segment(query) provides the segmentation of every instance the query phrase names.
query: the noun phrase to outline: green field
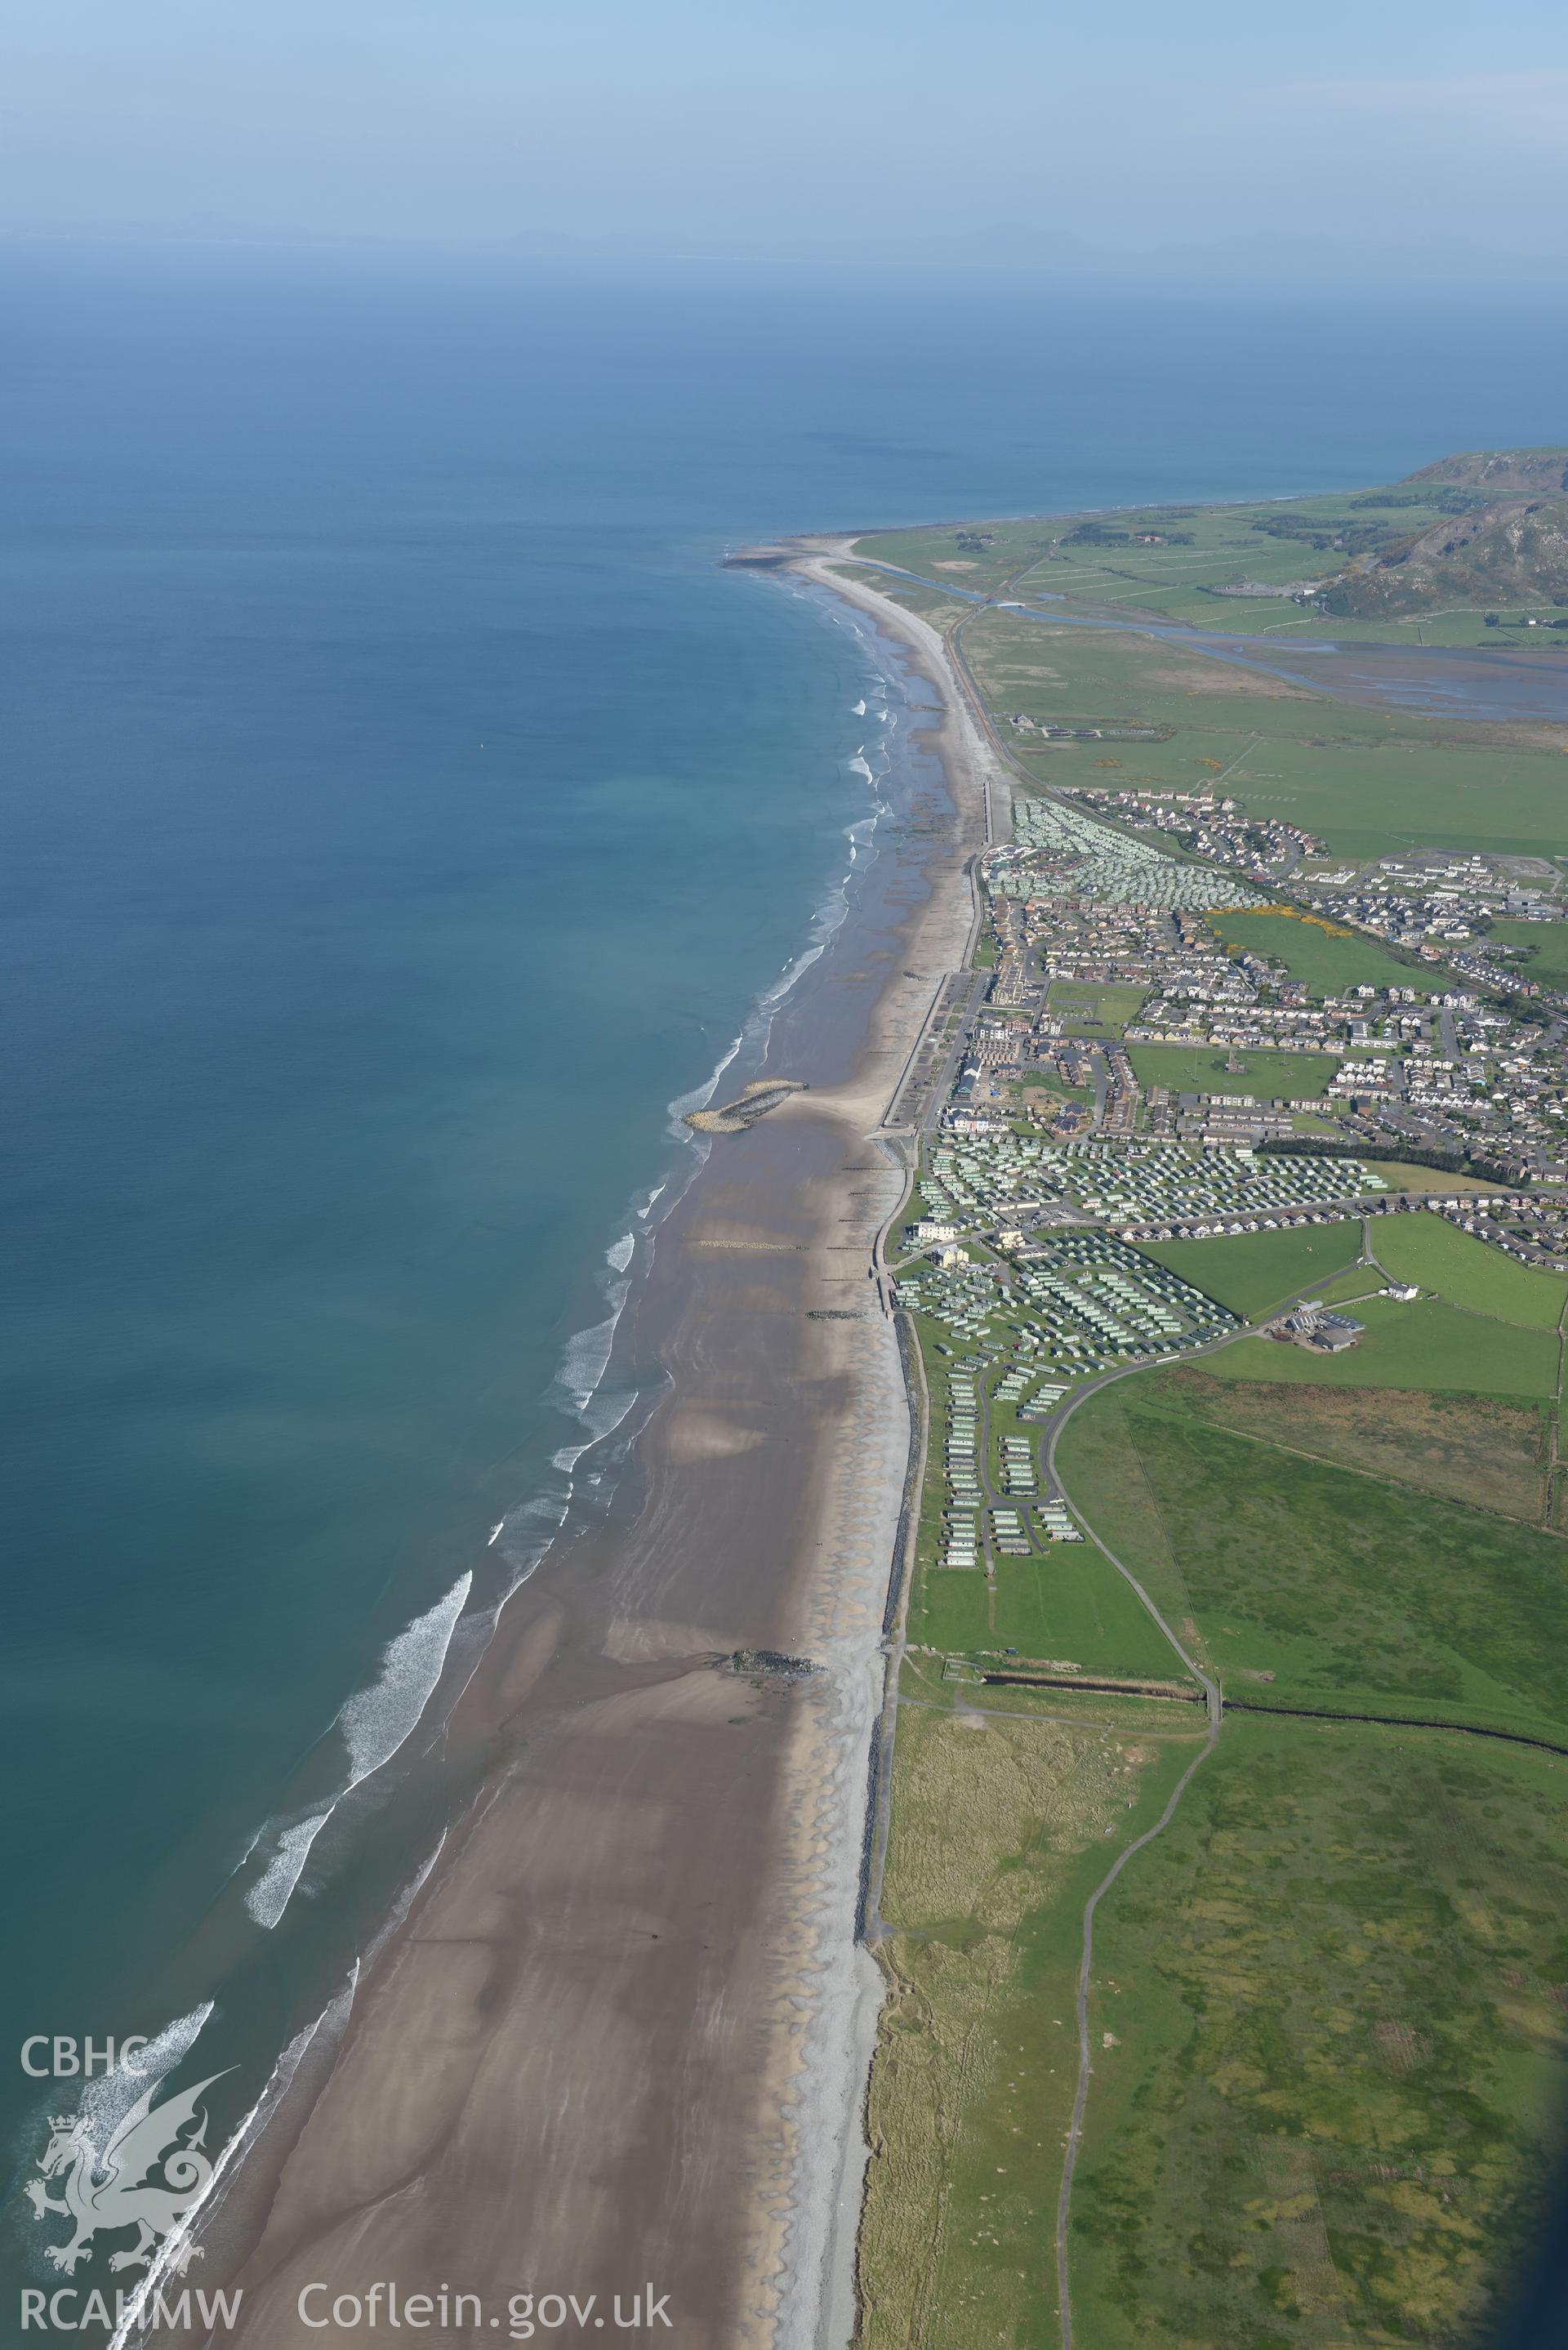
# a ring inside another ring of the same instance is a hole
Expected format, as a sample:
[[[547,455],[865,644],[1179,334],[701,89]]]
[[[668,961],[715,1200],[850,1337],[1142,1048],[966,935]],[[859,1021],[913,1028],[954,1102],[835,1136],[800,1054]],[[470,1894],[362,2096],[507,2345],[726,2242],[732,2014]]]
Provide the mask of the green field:
[[[1051,982],[1048,997],[1049,1011],[1074,1027],[1118,1032],[1136,1017],[1148,992],[1141,987],[1111,987],[1058,980]]]
[[[1480,1177],[1465,1172],[1440,1170],[1410,1162],[1369,1158],[1364,1161],[1372,1172],[1380,1175],[1389,1188],[1399,1191],[1449,1193],[1475,1191],[1496,1191],[1496,1179]]]
[[[1349,1388],[1390,1388],[1546,1399],[1555,1395],[1559,1372],[1559,1343],[1554,1332],[1521,1327],[1426,1299],[1408,1304],[1372,1295],[1348,1310],[1366,1326],[1355,1348],[1338,1355],[1321,1354],[1262,1337],[1244,1337],[1210,1358],[1219,1377]]]
[[[1325,839],[1331,853],[1361,858],[1421,845],[1540,855],[1568,849],[1568,795],[1563,788],[1563,730],[1489,727],[1355,707],[1204,655],[1199,650],[1159,644],[1134,634],[1033,620],[992,608],[965,620],[961,643],[977,683],[991,708],[1058,723],[1133,721],[1169,730],[1166,739],[1139,743],[1045,743],[1007,728],[1009,747],[1028,771],[1061,788],[1202,788],[1224,777],[1224,788],[1254,815],[1282,817]]]
[[[1077,2338],[1109,2350],[1146,2350],[1156,2310],[1161,2350],[1325,2350],[1350,2341],[1470,2345],[1479,2316],[1532,2224],[1564,2089],[1565,1766],[1542,1755],[1428,1732],[1232,1716],[1161,1838],[1137,1856],[1098,1910],[1090,2015],[1094,2069],[1072,2218],[1070,2271]],[[857,2261],[866,2350],[1052,2344],[1058,2336],[1053,2236],[1064,2134],[1076,2079],[1072,1997],[1084,1902],[1117,1850],[1152,1823],[1197,1743],[1192,1729],[1068,1727],[1012,1691],[959,1691],[906,1673],[878,1957],[888,1982],[867,2114],[872,2154]]]
[[[1167,1611],[1191,1617],[1228,1692],[1347,1710],[1405,1712],[1568,1732],[1568,1690],[1560,1663],[1568,1651],[1568,1586],[1561,1541],[1525,1525],[1219,1428],[1190,1408],[1182,1390],[1157,1374],[1117,1383],[1090,1397],[1067,1424],[1057,1453],[1063,1485],[1075,1506],[1151,1588]]]
[[[1013,582],[1022,596],[1043,589],[1085,611],[1123,608],[1198,627],[1240,632],[1274,641],[1286,660],[1293,636],[1414,645],[1425,643],[1527,650],[1546,660],[1567,650],[1561,636],[1515,626],[1498,632],[1485,627],[1487,610],[1500,607],[1507,622],[1560,620],[1550,597],[1489,593],[1480,602],[1458,590],[1444,598],[1444,608],[1403,618],[1327,615],[1281,598],[1226,596],[1216,591],[1245,582],[1284,589],[1336,574],[1350,557],[1427,529],[1461,509],[1449,486],[1408,484],[1281,502],[1012,519],[882,533],[857,541],[857,551],[924,573],[950,571],[971,586],[991,590]],[[984,547],[961,543],[979,533],[992,542]]]
[[[1086,1106],[1093,1102],[1094,1097],[1092,1088],[1070,1087],[1053,1071],[1026,1070],[1022,1082],[1024,1087],[1047,1094],[1058,1100],[1069,1101]]]
[[[1099,2350],[1339,2350],[1340,2345],[1420,2344],[1468,2350],[1537,2216],[1568,2092],[1563,1999],[1567,1767],[1521,1752],[1436,1734],[1237,1719],[1191,1783],[1170,1830],[1133,1861],[1099,1912],[1091,2022],[1095,2057],[1085,2145],[1074,2199],[1071,2273],[1076,2334]]]
[[[1394,1280],[1434,1290],[1454,1305],[1535,1329],[1556,1329],[1568,1299],[1568,1278],[1522,1265],[1431,1211],[1378,1220],[1371,1228],[1375,1255]]]
[[[954,584],[973,590],[993,590],[1011,579],[1022,568],[1033,565],[1048,549],[1059,526],[1054,520],[1023,518],[970,525],[959,525],[869,535],[855,542],[857,554],[934,578],[950,577]],[[989,547],[961,545],[961,535],[972,536],[978,531],[993,536],[994,543]]]
[[[1351,1299],[1363,1300],[1376,1293],[1381,1284],[1381,1277],[1376,1268],[1360,1263],[1322,1283],[1314,1284],[1314,1298],[1326,1304],[1343,1303]]]
[[[1373,1399],[1364,1389],[1322,1384],[1227,1378],[1229,1351],[1200,1364],[1170,1368],[1160,1389],[1198,1418],[1251,1440],[1309,1455],[1536,1524],[1542,1521],[1554,1411],[1550,1401],[1482,1399],[1471,1392],[1383,1389]]]
[[[1347,1219],[1332,1224],[1215,1238],[1143,1243],[1139,1251],[1247,1319],[1258,1319],[1289,1299],[1325,1281],[1356,1261],[1363,1246],[1361,1223]]]
[[[1292,976],[1304,983],[1315,997],[1325,998],[1359,985],[1413,988],[1423,996],[1438,992],[1445,983],[1416,962],[1404,962],[1369,938],[1334,933],[1316,923],[1277,912],[1233,910],[1213,917],[1210,925],[1228,950],[1242,949],[1284,964]]]
[[[1260,1051],[1247,1048],[1163,1046],[1137,1044],[1127,1047],[1139,1086],[1206,1095],[1231,1095],[1262,1100],[1321,1098],[1339,1068],[1339,1058],[1331,1055]],[[1240,1061],[1239,1070],[1226,1066]]]
[[[979,1570],[950,1570],[924,1563],[909,1607],[909,1638],[946,1653],[967,1654],[1016,1648],[1024,1659],[1075,1663],[1089,1671],[1167,1679],[1183,1676],[1179,1662],[1126,1582],[1092,1544],[1054,1545],[1043,1558],[999,1560],[994,1585]]]
[[[1568,989],[1568,921],[1539,922],[1498,919],[1490,923],[1490,936],[1501,943],[1534,949],[1529,958],[1513,966],[1526,976],[1555,990]]]
[[[1220,1675],[1231,1702],[1287,1709],[1281,1716],[1232,1711],[1168,1833],[1137,1856],[1100,1907],[1092,1987],[1093,2074],[1070,2248],[1077,2333],[1106,2350],[1141,2350],[1156,2308],[1162,2350],[1336,2350],[1341,2343],[1414,2338],[1459,2350],[1526,2228],[1563,2091],[1567,1759],[1353,1718],[1396,1712],[1568,1739],[1568,1586],[1561,1542],[1538,1531],[1550,1413],[1525,1401],[1256,1384],[1231,1376],[1239,1356],[1340,1374],[1369,1352],[1332,1360],[1248,1339],[1194,1363],[1139,1373],[1089,1396],[1063,1433],[1063,1485]],[[933,1568],[924,1531],[904,1667],[879,1960],[888,1981],[867,2107],[872,2150],[857,2260],[865,2350],[941,2341],[959,2350],[1056,2339],[1052,2224],[1075,2070],[1070,2019],[1084,1901],[1119,1847],[1152,1824],[1199,1734],[1184,1707],[944,1683],[934,1651],[1002,1649],[1168,1678],[1172,1655],[1094,1548],[1001,1565],[997,1580]],[[1555,1336],[1435,1304],[1366,1308],[1473,1373],[1481,1332],[1510,1366],[1555,1363]],[[1293,1243],[1342,1258],[1361,1233],[1357,1223],[1150,1251],[1212,1250],[1269,1287]],[[1388,2310],[1419,2314],[1419,2334],[1384,2330]]]

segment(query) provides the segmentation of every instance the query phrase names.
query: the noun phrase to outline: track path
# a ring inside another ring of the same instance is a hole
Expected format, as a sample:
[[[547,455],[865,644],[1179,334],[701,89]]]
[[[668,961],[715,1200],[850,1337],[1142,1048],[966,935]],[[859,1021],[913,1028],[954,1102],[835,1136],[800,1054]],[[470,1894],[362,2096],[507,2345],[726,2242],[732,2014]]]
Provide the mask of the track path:
[[[1189,1783],[1218,1742],[1223,1718],[1220,1687],[1190,1655],[1139,1578],[1097,1535],[1062,1482],[1055,1458],[1061,1430],[1080,1403],[1130,1371],[1106,1375],[1083,1389],[1052,1423],[1046,1449],[1046,1466],[1051,1479],[1090,1533],[1101,1551],[1129,1586],[1183,1664],[1204,1689],[1209,1730],[1203,1746],[1184,1771],[1157,1823],[1123,1848],[1087,1900],[1083,1916],[1082,1946],[1075,2006],[1078,2048],[1078,2075],[1059,2192],[1055,2237],[1062,2350],[1074,2350],[1068,2255],[1072,2191],[1082,2142],[1091,2072],[1088,2010],[1093,1965],[1095,1920],[1098,1906],[1130,1860],[1168,1828]]]

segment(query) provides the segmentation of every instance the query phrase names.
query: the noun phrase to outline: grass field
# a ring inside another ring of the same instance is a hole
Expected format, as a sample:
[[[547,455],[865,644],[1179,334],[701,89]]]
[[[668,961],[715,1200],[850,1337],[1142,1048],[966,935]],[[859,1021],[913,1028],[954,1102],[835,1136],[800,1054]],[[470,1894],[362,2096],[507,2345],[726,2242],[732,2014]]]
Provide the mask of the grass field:
[[[920,572],[961,562],[967,582],[989,588],[1028,569],[1025,586],[1104,603],[1136,600],[1140,607],[1211,625],[1231,627],[1302,617],[1290,604],[1262,606],[1219,599],[1202,590],[1237,577],[1239,566],[1250,577],[1281,584],[1332,567],[1333,557],[1304,550],[1299,541],[1262,535],[1251,525],[1280,509],[1257,505],[1186,508],[1173,520],[1168,510],[1087,517],[1089,534],[1075,536],[1081,516],[1012,519],[875,534],[857,542],[857,552]],[[1311,526],[1352,527],[1367,517],[1344,496],[1293,503],[1290,519]],[[1434,508],[1399,517],[1413,528],[1439,512]],[[1158,546],[1136,545],[1136,534],[1158,533]],[[962,543],[981,534],[992,543],[983,546]]]
[[[995,712],[1023,712],[1040,722],[1065,723],[1129,720],[1166,729],[1161,739],[1133,744],[1051,743],[1008,730],[1010,748],[1024,767],[1057,787],[1204,787],[1224,775],[1226,788],[1252,814],[1282,816],[1324,838],[1332,854],[1366,858],[1419,845],[1539,854],[1568,850],[1561,728],[1471,725],[1344,704],[1311,689],[1127,632],[1034,619],[992,608],[980,611],[929,587],[891,582],[883,575],[873,583],[941,629],[963,621],[963,650],[983,698]]]
[[[1053,1071],[1027,1070],[1022,1081],[1023,1086],[1032,1091],[1046,1094],[1060,1101],[1069,1101],[1086,1106],[1094,1101],[1093,1088],[1070,1087]]]
[[[1218,1046],[1185,1047],[1133,1044],[1126,1048],[1140,1087],[1208,1095],[1232,1095],[1264,1100],[1321,1097],[1337,1071],[1340,1060],[1333,1055],[1274,1052]],[[1239,1069],[1227,1066],[1239,1061]]]
[[[1075,1027],[1093,1027],[1101,1032],[1118,1031],[1136,1017],[1148,992],[1141,987],[1110,987],[1059,980],[1052,981],[1048,996],[1048,1010]]]
[[[1176,1617],[1189,1617],[1228,1692],[1351,1711],[1407,1711],[1568,1734],[1568,1577],[1562,1542],[1527,1526],[1212,1425],[1165,1374],[1120,1382],[1090,1397],[1069,1421],[1057,1453],[1063,1484],[1073,1503]]]
[[[1330,576],[1380,531],[1386,540],[1425,529],[1456,510],[1420,488],[1399,485],[1393,491],[1345,492],[1291,502],[1019,519],[878,534],[857,542],[859,551],[916,570],[942,572],[961,564],[967,584],[990,588],[1014,580],[1023,598],[1043,589],[1084,611],[1120,607],[1201,629],[1237,631],[1275,641],[1286,659],[1293,636],[1417,645],[1424,643],[1530,651],[1548,660],[1565,650],[1562,637],[1508,626],[1501,634],[1485,627],[1486,605],[1464,605],[1401,619],[1327,617],[1283,599],[1235,598],[1214,592],[1244,580],[1282,588]],[[1561,618],[1546,597],[1504,609],[1508,621],[1521,621],[1528,612],[1545,623]],[[963,543],[979,533],[992,542],[983,547]]]
[[[1360,1301],[1376,1294],[1381,1284],[1381,1276],[1376,1268],[1359,1263],[1314,1287],[1314,1297],[1329,1305],[1344,1303],[1353,1298]]]
[[[1262,1337],[1245,1337],[1208,1358],[1219,1377],[1346,1388],[1391,1388],[1548,1400],[1557,1392],[1560,1346],[1554,1332],[1525,1328],[1426,1299],[1408,1304],[1372,1295],[1354,1306],[1354,1317],[1365,1323],[1365,1334],[1353,1349],[1339,1355],[1319,1354]]]
[[[955,584],[976,590],[993,589],[1046,552],[1060,525],[1046,518],[989,522],[966,528],[962,525],[869,535],[855,543],[857,554],[932,577],[950,577]],[[994,539],[989,547],[961,544],[961,534],[972,537],[977,530]]]
[[[1437,1734],[1233,1719],[1182,1801],[1172,1827],[1133,1862],[1099,1912],[1092,2015],[1095,2062],[1070,2258],[1076,2333],[1100,2350],[1337,2350],[1347,2344],[1470,2346],[1536,2216],[1568,2085],[1563,2004],[1566,1764]],[[948,2338],[995,2341],[978,2328]]]
[[[1229,1357],[1220,1354],[1212,1371],[1197,1363],[1169,1369],[1160,1388],[1197,1418],[1251,1439],[1315,1456],[1532,1523],[1542,1520],[1552,1415],[1549,1406],[1418,1389],[1381,1391],[1373,1401],[1364,1389],[1224,1378],[1220,1372]]]
[[[1363,1161],[1392,1189],[1404,1191],[1449,1193],[1474,1191],[1494,1191],[1498,1188],[1495,1179],[1479,1177],[1468,1173],[1438,1170],[1411,1162],[1369,1159]]]
[[[1568,988],[1568,921],[1535,922],[1498,919],[1490,923],[1490,935],[1500,942],[1534,949],[1529,959],[1517,966],[1526,976],[1555,989]]]
[[[924,1566],[911,1601],[908,1631],[910,1641],[949,1653],[971,1655],[1012,1648],[1030,1659],[1075,1663],[1086,1670],[1137,1677],[1179,1678],[1184,1669],[1128,1586],[1093,1544],[1054,1545],[1043,1559],[1002,1559],[992,1584],[981,1571]]]
[[[1204,787],[1224,775],[1224,788],[1253,814],[1283,817],[1324,839],[1333,854],[1362,858],[1423,845],[1538,854],[1568,848],[1568,806],[1559,730],[1489,727],[1354,707],[1302,687],[1133,634],[1036,621],[992,608],[965,621],[962,645],[989,706],[1059,724],[1123,718],[1169,729],[1168,739],[1112,746],[1100,742],[1040,743],[1010,733],[1010,746],[1028,769],[1059,787]]]
[[[1143,1243],[1139,1250],[1248,1320],[1261,1318],[1272,1308],[1333,1276],[1356,1261],[1362,1247],[1361,1223],[1348,1220],[1326,1225],[1215,1238]]]
[[[1372,1228],[1376,1256],[1395,1280],[1431,1289],[1454,1305],[1536,1329],[1556,1329],[1568,1298],[1568,1278],[1521,1264],[1431,1212],[1379,1220]]]
[[[1228,911],[1212,918],[1210,926],[1227,949],[1242,949],[1284,964],[1292,976],[1304,983],[1315,998],[1326,998],[1358,985],[1412,987],[1422,996],[1438,992],[1445,983],[1417,963],[1402,962],[1369,938],[1338,932],[1282,910]]]

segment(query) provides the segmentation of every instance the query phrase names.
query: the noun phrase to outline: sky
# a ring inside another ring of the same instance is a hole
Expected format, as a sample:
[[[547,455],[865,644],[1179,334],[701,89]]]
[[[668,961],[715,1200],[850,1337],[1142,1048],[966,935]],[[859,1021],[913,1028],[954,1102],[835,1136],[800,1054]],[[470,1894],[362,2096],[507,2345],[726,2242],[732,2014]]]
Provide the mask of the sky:
[[[1285,9],[1246,0],[1120,0],[1114,8],[1065,0],[0,0],[0,236],[361,244],[540,254],[1199,270],[1328,275],[1568,277],[1568,12],[1560,0],[1522,0],[1482,23],[1469,0],[1322,0]]]

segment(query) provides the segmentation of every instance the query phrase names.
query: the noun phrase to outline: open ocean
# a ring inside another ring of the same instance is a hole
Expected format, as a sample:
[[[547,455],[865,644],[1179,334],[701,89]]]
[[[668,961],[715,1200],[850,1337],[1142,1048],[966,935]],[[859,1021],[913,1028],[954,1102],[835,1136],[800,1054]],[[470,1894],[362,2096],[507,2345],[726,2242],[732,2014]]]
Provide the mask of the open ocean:
[[[1054,281],[1041,276],[610,267],[56,246],[0,255],[0,661],[3,743],[5,1591],[0,1824],[5,2038],[163,2032],[183,2045],[216,1999],[217,2063],[280,2045],[343,1950],[305,1929],[348,1864],[337,1806],[409,1738],[454,1637],[472,1652],[504,1581],[525,1572],[565,1503],[576,1450],[628,1404],[594,1388],[637,1241],[694,1162],[678,1119],[841,903],[851,832],[873,813],[875,679],[863,636],[778,583],[719,568],[725,544],[774,532],[1168,498],[1213,499],[1386,480],[1453,449],[1568,439],[1563,306],[1536,294]],[[29,2079],[5,2059],[4,2143],[23,2169],[70,2085]],[[5,2234],[30,2278],[41,2239],[12,2187]]]

